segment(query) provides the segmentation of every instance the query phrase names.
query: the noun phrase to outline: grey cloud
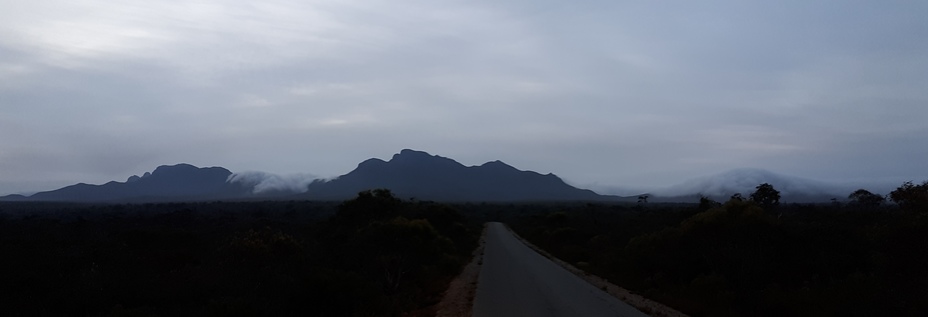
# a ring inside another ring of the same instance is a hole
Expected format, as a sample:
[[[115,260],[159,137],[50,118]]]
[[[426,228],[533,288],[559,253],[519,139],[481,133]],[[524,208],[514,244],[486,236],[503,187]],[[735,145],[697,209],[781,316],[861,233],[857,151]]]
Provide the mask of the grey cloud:
[[[520,168],[554,173],[580,184],[658,187],[738,167],[755,167],[824,179],[925,177],[926,163],[913,157],[928,145],[924,139],[911,137],[925,132],[928,45],[923,42],[928,25],[917,12],[924,12],[926,4],[907,2],[674,2],[592,1],[587,3],[456,1],[442,3],[377,1],[161,2],[42,1],[10,4],[0,14],[0,165],[0,193],[44,189],[35,184],[115,181],[159,165],[183,162],[241,170],[296,172],[309,170],[328,176],[343,174],[368,157],[388,158],[401,148],[414,148],[476,164],[499,159]]]

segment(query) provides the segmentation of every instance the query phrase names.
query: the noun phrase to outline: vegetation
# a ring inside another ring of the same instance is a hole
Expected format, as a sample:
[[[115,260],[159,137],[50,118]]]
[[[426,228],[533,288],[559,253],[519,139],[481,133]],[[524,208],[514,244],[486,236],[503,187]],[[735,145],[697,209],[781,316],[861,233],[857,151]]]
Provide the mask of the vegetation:
[[[339,204],[303,202],[227,202],[126,205],[91,205],[16,203],[0,204],[0,308],[5,316],[57,315],[62,316],[289,316],[390,316],[404,314],[426,314],[466,261],[475,244],[480,224],[470,223],[452,207],[433,203],[400,201],[384,190],[361,193],[358,198]]]
[[[928,182],[917,185],[907,182],[889,194],[890,204],[880,195],[862,189],[849,194],[849,204],[780,204],[778,191],[767,183],[746,197],[736,194],[723,204],[704,197],[691,204],[636,203],[620,204],[556,203],[536,204],[444,204],[396,199],[387,189],[362,192],[354,199],[340,203],[300,202],[227,202],[121,205],[90,205],[47,203],[0,203],[0,309],[7,315],[173,316],[178,315],[428,316],[443,290],[464,264],[475,245],[483,221],[505,221],[522,236],[565,261],[693,316],[743,316],[896,315],[925,316],[928,310]]]
[[[512,227],[524,237],[558,257],[634,291],[695,316],[767,316],[882,315],[922,316],[928,314],[928,216],[922,204],[928,202],[924,187],[906,183],[890,195],[896,205],[886,205],[863,192],[851,193],[851,204],[781,205],[773,212],[775,188],[760,185],[747,201],[736,195],[722,205],[704,197],[696,204],[656,204],[629,206],[585,205],[521,214],[509,220]]]
[[[890,199],[897,203],[904,210],[911,212],[915,212],[924,213],[928,212],[928,180],[919,185],[915,185],[911,182],[906,182],[895,190],[889,194]]]
[[[770,183],[764,183],[757,186],[755,192],[750,195],[750,199],[760,206],[766,209],[774,208],[779,206],[780,192],[774,188]]]
[[[858,189],[850,194],[848,198],[851,204],[866,208],[874,208],[879,206],[885,202],[885,198],[880,195],[872,193],[870,191],[863,189]]]

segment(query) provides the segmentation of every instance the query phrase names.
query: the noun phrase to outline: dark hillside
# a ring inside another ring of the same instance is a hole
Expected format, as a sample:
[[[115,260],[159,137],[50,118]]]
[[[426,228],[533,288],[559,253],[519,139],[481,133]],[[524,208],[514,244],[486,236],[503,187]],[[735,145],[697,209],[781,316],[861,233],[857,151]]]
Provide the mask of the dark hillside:
[[[451,159],[406,149],[395,155],[390,161],[370,159],[359,164],[357,168],[349,173],[331,181],[318,181],[310,185],[306,197],[311,199],[336,200],[350,197],[363,190],[375,188],[389,188],[399,197],[441,201],[597,201],[612,199],[612,196],[602,196],[588,190],[578,189],[567,184],[553,174],[544,175],[530,171],[522,171],[499,161],[489,162],[479,166],[465,166]]]
[[[112,181],[102,185],[93,185],[82,183],[65,187],[57,190],[37,193],[31,196],[18,200],[43,201],[99,202],[172,201],[228,199],[246,196],[251,190],[239,185],[226,182],[231,173],[228,169],[218,167],[200,168],[187,164],[179,164],[171,166],[160,166],[151,173],[147,173],[141,177],[135,176],[131,177],[125,182],[118,182]]]

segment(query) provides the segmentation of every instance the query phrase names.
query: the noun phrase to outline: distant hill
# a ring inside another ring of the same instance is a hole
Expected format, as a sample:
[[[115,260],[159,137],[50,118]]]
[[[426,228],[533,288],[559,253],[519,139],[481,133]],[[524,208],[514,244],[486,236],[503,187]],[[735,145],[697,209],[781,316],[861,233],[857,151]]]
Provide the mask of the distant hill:
[[[219,167],[200,168],[187,164],[170,165],[160,166],[150,173],[146,173],[142,176],[131,176],[124,182],[112,181],[102,185],[95,185],[80,183],[55,190],[37,193],[28,197],[18,196],[6,196],[3,200],[90,202],[128,202],[205,200],[237,198],[246,196],[251,192],[250,188],[227,182],[228,178],[232,173],[227,169]]]
[[[489,162],[479,166],[465,166],[451,159],[439,156],[434,156],[424,152],[406,149],[394,155],[390,161],[370,159],[360,163],[356,169],[335,179],[327,181],[320,180],[310,184],[304,198],[323,200],[337,200],[355,197],[359,191],[377,188],[388,188],[399,197],[441,201],[484,201],[488,202],[511,201],[584,201],[611,200],[614,196],[603,196],[589,190],[579,189],[566,184],[558,177],[552,174],[543,175],[532,171],[522,171],[500,161]]]
[[[802,203],[817,202],[828,202],[832,198],[844,199],[851,191],[845,187],[807,179],[779,174],[761,169],[744,168],[731,170],[720,174],[690,180],[662,190],[655,191],[650,201],[668,201],[697,202],[700,194],[719,201],[726,201],[732,194],[739,193],[746,198],[753,192],[759,184],[768,183],[774,186],[781,194],[781,201]]]

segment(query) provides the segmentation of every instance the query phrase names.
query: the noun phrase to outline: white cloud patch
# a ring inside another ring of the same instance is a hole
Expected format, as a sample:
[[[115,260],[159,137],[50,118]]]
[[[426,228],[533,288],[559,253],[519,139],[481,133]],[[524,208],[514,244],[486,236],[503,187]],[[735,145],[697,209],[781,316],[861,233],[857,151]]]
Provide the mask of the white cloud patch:
[[[249,172],[235,173],[229,176],[228,182],[233,183],[239,183],[244,185],[253,187],[253,193],[282,192],[302,193],[308,191],[308,185],[318,178],[310,174],[296,174],[280,175],[262,172],[251,171]]]

